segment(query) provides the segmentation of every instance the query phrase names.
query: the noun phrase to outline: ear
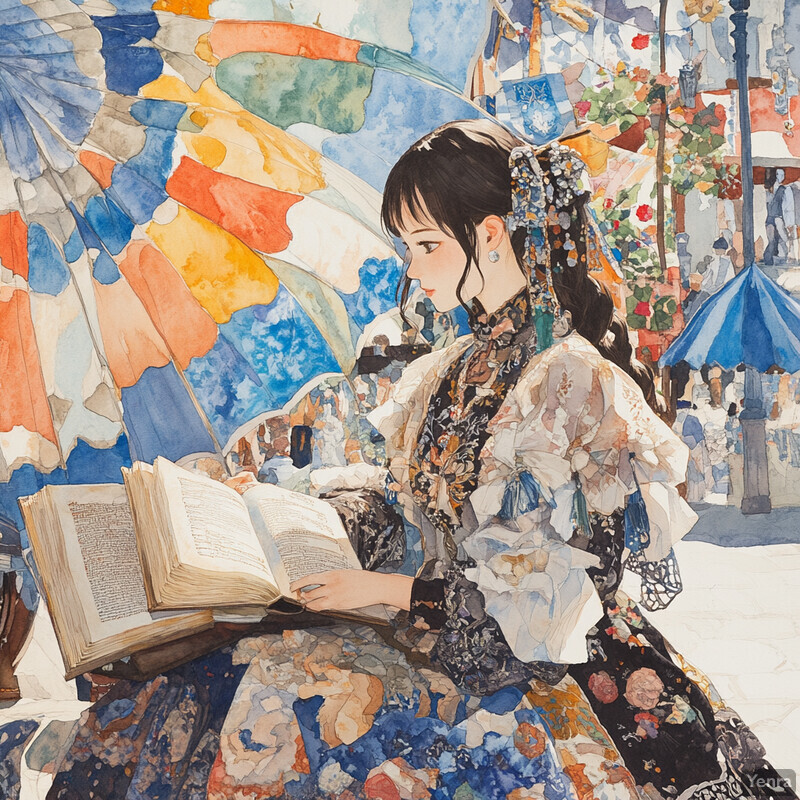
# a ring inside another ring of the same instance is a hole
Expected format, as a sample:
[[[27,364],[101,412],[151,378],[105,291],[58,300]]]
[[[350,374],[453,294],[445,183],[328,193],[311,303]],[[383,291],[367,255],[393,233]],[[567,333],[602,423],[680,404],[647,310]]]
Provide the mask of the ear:
[[[499,215],[489,215],[478,226],[479,232],[483,235],[483,239],[486,243],[487,248],[491,250],[496,249],[507,234],[505,222]]]

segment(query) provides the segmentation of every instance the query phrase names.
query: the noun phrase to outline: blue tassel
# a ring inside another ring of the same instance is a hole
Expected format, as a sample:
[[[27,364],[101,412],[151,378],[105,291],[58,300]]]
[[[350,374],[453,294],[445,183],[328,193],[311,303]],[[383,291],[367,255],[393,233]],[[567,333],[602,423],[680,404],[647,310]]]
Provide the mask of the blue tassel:
[[[585,497],[582,491],[579,480],[575,477],[576,489],[573,495],[571,520],[575,529],[579,530],[586,538],[591,538],[592,534]]]
[[[390,484],[397,482],[389,470],[387,473],[385,480],[384,489],[385,500],[388,505],[395,505],[398,501],[397,491],[390,488]]]
[[[625,535],[625,545],[632,553],[636,553],[647,547],[650,542],[650,524],[645,505],[640,489],[638,487],[628,498],[624,513]]]
[[[624,513],[625,537],[625,546],[633,553],[638,553],[650,544],[650,526],[649,519],[636,474],[634,457],[633,453],[629,453],[632,474],[637,490],[630,495],[629,494]]]
[[[510,481],[505,490],[500,510],[497,515],[500,519],[509,520],[538,508],[543,493],[538,483],[531,473],[527,471],[521,471]]]
[[[507,520],[513,519],[516,515],[515,511],[519,504],[519,482],[513,479],[507,486],[504,492],[501,507],[497,515],[500,519]]]

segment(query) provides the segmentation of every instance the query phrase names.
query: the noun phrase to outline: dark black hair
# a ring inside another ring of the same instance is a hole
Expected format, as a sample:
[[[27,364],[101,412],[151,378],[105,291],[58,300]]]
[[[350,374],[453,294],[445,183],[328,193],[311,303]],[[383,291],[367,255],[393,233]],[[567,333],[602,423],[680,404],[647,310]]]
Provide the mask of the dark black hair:
[[[384,228],[396,238],[409,217],[419,219],[429,218],[458,241],[465,255],[464,269],[457,288],[457,297],[467,311],[471,310],[462,293],[470,265],[474,264],[479,270],[476,227],[488,216],[496,215],[502,218],[511,213],[511,180],[509,157],[512,149],[526,143],[501,125],[488,119],[455,121],[441,126],[412,145],[390,171],[384,191],[381,215]],[[589,274],[586,241],[589,222],[586,207],[588,193],[576,196],[567,210],[571,219],[569,233],[577,249],[577,265],[567,265],[565,251],[558,245],[565,232],[556,225],[548,225],[547,234],[553,269],[553,282],[559,304],[570,312],[574,328],[606,357],[627,372],[641,388],[647,401],[657,413],[664,414],[664,409],[655,390],[653,371],[634,357],[625,321],[616,311],[608,291]],[[524,258],[526,231],[521,227],[511,235],[511,244],[521,271],[527,274]],[[398,301],[403,319],[412,281],[404,275],[398,287]],[[537,155],[545,175],[549,174],[550,164],[545,151]]]

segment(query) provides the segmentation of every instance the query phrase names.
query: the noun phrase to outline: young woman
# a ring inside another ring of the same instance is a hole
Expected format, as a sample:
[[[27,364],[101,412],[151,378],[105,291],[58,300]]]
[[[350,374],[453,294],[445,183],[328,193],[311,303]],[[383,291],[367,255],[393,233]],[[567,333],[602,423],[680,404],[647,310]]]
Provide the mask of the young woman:
[[[536,153],[494,122],[472,121],[445,124],[409,149],[387,178],[383,224],[407,249],[403,304],[415,279],[440,311],[466,306],[472,333],[411,363],[371,420],[386,439],[387,483],[332,495],[366,570],[315,574],[292,586],[309,610],[346,609],[383,602],[398,611],[390,632],[348,625],[257,637],[142,685],[118,685],[87,715],[52,790],[54,797],[206,797],[559,799],[767,797],[780,780],[766,761],[760,744],[704,677],[671,648],[619,587],[625,565],[641,575],[646,607],[660,608],[681,588],[671,544],[687,532],[696,519],[675,488],[686,478],[687,450],[659,418],[651,373],[633,359],[624,323],[591,273],[596,256],[578,156],[557,144]],[[424,538],[425,564],[415,578],[394,572],[403,561],[405,524],[416,526]]]
[[[672,546],[697,520],[675,488],[686,479],[687,449],[661,420],[651,371],[634,359],[625,324],[608,295],[591,276],[593,232],[580,179],[582,165],[576,155],[558,144],[537,153],[491,121],[465,121],[445,125],[413,145],[394,167],[385,186],[383,224],[407,249],[403,301],[415,279],[440,312],[466,306],[473,334],[408,366],[390,401],[371,416],[386,438],[390,471],[406,518],[421,529],[426,547],[426,564],[417,578],[373,572],[316,574],[296,585],[317,587],[301,593],[309,609],[348,608],[382,602],[399,608],[397,641],[426,653],[432,664],[468,693],[485,696],[512,686],[523,689],[532,708],[564,718],[579,707],[591,739],[603,743],[606,774],[650,796],[739,796],[751,771],[771,773],[759,746],[702,675],[692,670],[619,590],[624,565],[641,574],[648,608],[664,607],[681,588]],[[560,762],[579,796],[594,785],[589,762],[574,753]]]

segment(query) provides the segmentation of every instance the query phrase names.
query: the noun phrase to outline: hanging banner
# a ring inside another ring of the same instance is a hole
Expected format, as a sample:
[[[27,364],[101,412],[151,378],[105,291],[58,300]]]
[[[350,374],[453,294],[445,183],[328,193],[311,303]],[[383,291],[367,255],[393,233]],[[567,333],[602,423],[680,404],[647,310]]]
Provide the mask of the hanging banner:
[[[529,137],[537,144],[544,144],[561,135],[569,123],[574,121],[574,114],[572,106],[567,95],[565,81],[561,73],[537,76],[515,81],[503,81],[501,90],[496,97],[496,115],[499,120]]]

